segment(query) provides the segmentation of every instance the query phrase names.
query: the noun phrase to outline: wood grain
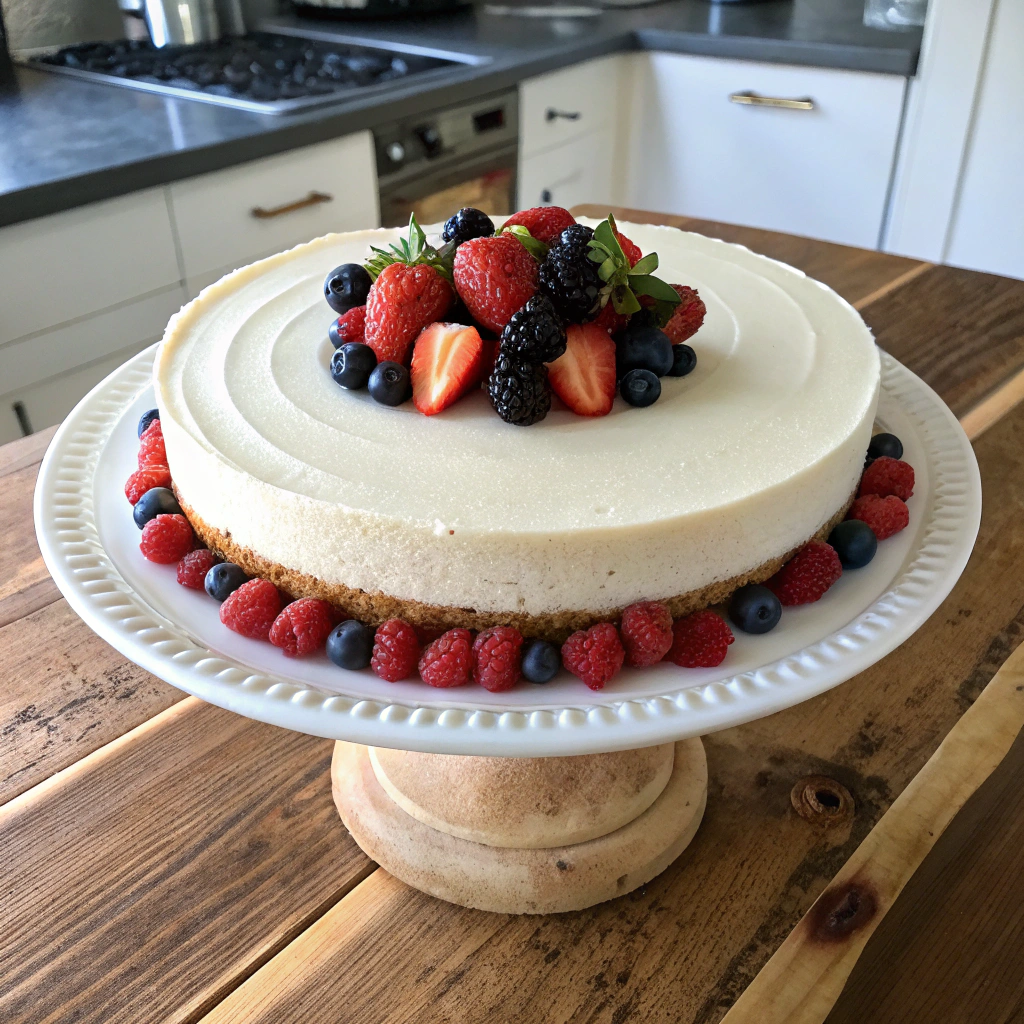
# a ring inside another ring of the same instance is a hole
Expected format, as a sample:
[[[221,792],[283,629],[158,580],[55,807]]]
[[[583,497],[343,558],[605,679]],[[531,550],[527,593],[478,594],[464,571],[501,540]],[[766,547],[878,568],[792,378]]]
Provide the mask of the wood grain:
[[[0,930],[0,1020],[20,1022],[183,1022],[195,1019],[321,915],[373,868],[346,835],[330,795],[330,742],[259,724],[189,698],[0,808],[0,849],[5,851]]]

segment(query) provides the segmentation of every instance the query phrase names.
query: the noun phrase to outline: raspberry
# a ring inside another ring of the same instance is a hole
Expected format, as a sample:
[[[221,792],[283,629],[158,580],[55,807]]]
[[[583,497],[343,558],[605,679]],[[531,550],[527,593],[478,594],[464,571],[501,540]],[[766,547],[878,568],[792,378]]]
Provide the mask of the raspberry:
[[[420,642],[413,627],[401,619],[392,619],[385,622],[377,628],[374,639],[371,667],[375,674],[386,681],[395,682],[409,677],[416,667],[420,656]]]
[[[616,229],[614,233],[631,267],[635,266],[639,262],[643,255],[641,249],[627,237]]]
[[[269,633],[270,642],[283,650],[285,654],[292,657],[314,653],[325,645],[326,640],[334,625],[333,609],[326,601],[309,598],[301,598],[287,605],[275,619]]]
[[[829,544],[812,540],[788,562],[765,585],[777,596],[784,607],[814,602],[820,599],[842,574],[842,567],[838,554]]]
[[[496,236],[476,238],[462,243],[457,249],[454,264],[454,280],[458,294],[476,321],[490,330],[500,334],[514,312],[515,314],[538,289],[538,264],[513,234],[501,234]]]
[[[186,554],[179,562],[177,568],[177,582],[190,589],[197,590],[204,590],[206,575],[211,567],[221,561],[214,553],[204,548],[198,548]]]
[[[138,464],[140,469],[152,466],[167,466],[167,460],[165,446],[160,422],[157,418],[141,435],[138,456]]]
[[[565,228],[576,223],[575,218],[565,209],[553,206],[526,209],[515,213],[504,222],[504,227],[519,225],[526,227],[532,237],[550,245],[554,243]]]
[[[131,474],[125,485],[125,493],[130,503],[134,506],[146,492],[153,488],[161,487],[170,488],[172,481],[169,469],[165,466],[147,466]]]
[[[909,524],[909,511],[904,501],[895,495],[881,496],[869,494],[855,500],[847,515],[847,519],[857,519],[867,524],[872,530],[878,540],[884,540],[899,532]]]
[[[623,611],[620,630],[628,664],[635,667],[648,667],[662,660],[673,644],[673,623],[671,614],[666,606],[659,602],[644,602],[631,605]]]
[[[721,617],[709,610],[703,610],[678,620],[673,627],[673,642],[666,658],[682,668],[717,667],[725,658],[728,646],[734,642],[732,631]]]
[[[501,692],[512,689],[520,677],[520,651],[524,640],[519,631],[511,627],[497,626],[482,631],[473,642],[473,680],[481,686],[491,692]]]
[[[585,631],[577,631],[566,640],[561,649],[562,660],[565,667],[584,682],[591,690],[600,690],[621,668],[626,654],[617,631],[611,623],[600,623]]]
[[[337,348],[349,342],[365,343],[366,305],[360,305],[352,308],[338,318],[334,326],[332,340]]]
[[[429,685],[440,688],[447,688],[462,685],[469,680],[473,662],[472,651],[472,634],[468,629],[456,628],[448,631],[430,644],[424,651],[419,661],[418,667],[421,678]]]
[[[193,534],[187,519],[183,515],[173,514],[160,514],[146,524],[141,533],[140,550],[148,560],[161,564],[172,564],[177,562],[193,549]]]
[[[276,587],[268,580],[257,578],[244,583],[227,597],[220,607],[220,619],[223,624],[235,632],[252,639],[267,640],[282,606],[281,597]]]
[[[873,461],[865,470],[862,476],[858,493],[858,497],[871,494],[883,497],[894,495],[905,502],[913,495],[915,476],[913,468],[906,462],[882,455]]]
[[[706,306],[696,290],[685,286],[675,284],[671,286],[681,298],[680,303],[675,309],[664,329],[673,344],[680,344],[685,342],[696,333],[703,324],[706,314]]]

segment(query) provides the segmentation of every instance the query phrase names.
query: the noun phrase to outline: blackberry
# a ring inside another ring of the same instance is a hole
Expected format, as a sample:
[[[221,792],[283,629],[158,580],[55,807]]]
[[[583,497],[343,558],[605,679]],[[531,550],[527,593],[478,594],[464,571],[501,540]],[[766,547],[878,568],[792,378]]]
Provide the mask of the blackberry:
[[[488,395],[499,416],[506,422],[518,425],[530,425],[544,418],[550,409],[551,395],[547,371],[543,364],[531,364],[517,359],[501,346],[494,369],[488,381]]]
[[[528,363],[542,363],[554,361],[566,351],[566,334],[550,298],[542,293],[536,293],[509,320],[501,334],[501,346],[503,350],[521,361]]]
[[[560,245],[550,249],[539,269],[540,288],[550,296],[558,313],[568,322],[581,323],[595,313],[602,284],[596,264],[589,259],[586,248],[577,248],[573,246]]]
[[[593,239],[594,229],[579,223],[568,226],[562,231],[557,244],[587,251],[588,243]]]
[[[479,237],[488,237],[494,234],[494,225],[491,219],[483,212],[474,208],[467,207],[461,209],[445,222],[442,233],[442,237],[445,242],[454,242],[459,243]]]

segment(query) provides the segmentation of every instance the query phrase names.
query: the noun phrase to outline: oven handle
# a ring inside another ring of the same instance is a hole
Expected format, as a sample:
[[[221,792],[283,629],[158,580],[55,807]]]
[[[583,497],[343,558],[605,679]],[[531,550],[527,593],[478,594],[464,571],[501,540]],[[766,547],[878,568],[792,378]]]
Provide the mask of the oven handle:
[[[321,204],[332,202],[334,198],[332,195],[314,190],[309,192],[305,198],[270,209],[259,206],[251,208],[250,213],[255,219],[269,219]]]

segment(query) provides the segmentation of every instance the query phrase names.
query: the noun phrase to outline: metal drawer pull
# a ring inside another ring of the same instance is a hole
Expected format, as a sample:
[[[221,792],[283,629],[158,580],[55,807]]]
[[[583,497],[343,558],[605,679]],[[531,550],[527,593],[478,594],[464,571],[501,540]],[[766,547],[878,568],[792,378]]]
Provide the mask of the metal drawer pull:
[[[545,121],[551,122],[557,119],[563,119],[571,121],[577,121],[581,116],[581,112],[576,112],[562,111],[549,107],[545,113]]]
[[[746,105],[754,105],[797,110],[815,110],[815,101],[809,97],[796,99],[779,97],[763,96],[751,91],[732,93],[728,98],[730,102]]]
[[[251,209],[251,215],[258,219],[267,219],[287,214],[309,207],[333,201],[333,195],[311,190],[305,198],[277,207],[269,209],[258,206]]]

